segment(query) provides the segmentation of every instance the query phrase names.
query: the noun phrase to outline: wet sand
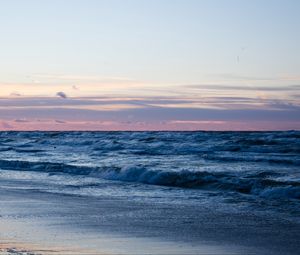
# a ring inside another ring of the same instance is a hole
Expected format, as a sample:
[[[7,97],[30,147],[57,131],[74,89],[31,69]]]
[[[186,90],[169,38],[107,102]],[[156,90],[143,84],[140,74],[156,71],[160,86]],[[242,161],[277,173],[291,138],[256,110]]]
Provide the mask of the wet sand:
[[[280,219],[266,219],[250,212],[246,214],[219,211],[215,208],[163,203],[155,203],[130,201],[120,198],[98,197],[69,195],[49,193],[34,189],[32,184],[28,188],[24,182],[22,188],[18,182],[18,188],[12,184],[0,187],[0,254],[16,254],[29,255],[34,254],[51,255],[84,254],[88,255],[97,254],[141,254],[170,255],[180,254],[193,255],[274,254],[297,254],[300,249],[298,241],[300,238],[299,225]]]

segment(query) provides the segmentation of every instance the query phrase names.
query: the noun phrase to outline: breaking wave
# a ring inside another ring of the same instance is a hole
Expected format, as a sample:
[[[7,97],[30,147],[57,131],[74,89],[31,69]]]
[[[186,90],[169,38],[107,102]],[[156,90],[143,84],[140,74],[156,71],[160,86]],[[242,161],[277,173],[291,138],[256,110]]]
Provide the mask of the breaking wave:
[[[152,170],[145,167],[137,166],[118,167],[111,166],[109,167],[105,166],[101,167],[79,166],[60,163],[42,162],[16,161],[0,160],[0,169],[23,171],[33,171],[44,172],[50,174],[65,174],[91,176],[111,180],[142,183],[146,184],[185,188],[212,190],[224,192],[235,192],[268,198],[269,199],[300,199],[300,182],[296,181],[284,181],[275,179],[280,174],[268,171],[262,171],[256,174],[248,173],[216,172],[183,170],[179,171]]]

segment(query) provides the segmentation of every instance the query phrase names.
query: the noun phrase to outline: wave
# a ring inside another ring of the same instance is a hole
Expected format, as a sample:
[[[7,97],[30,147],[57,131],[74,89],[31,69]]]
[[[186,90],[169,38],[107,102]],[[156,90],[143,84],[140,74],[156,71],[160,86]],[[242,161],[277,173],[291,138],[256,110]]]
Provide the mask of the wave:
[[[44,150],[38,149],[15,149],[16,152],[21,153],[37,153],[44,152]]]
[[[13,160],[0,160],[0,169],[7,170],[28,171],[34,171],[50,173],[64,173],[68,174],[85,175],[89,175],[93,169],[94,168],[88,167],[71,165],[67,164],[60,163],[44,162],[33,162],[29,161]]]
[[[299,166],[300,164],[300,160],[298,155],[290,155],[289,157],[285,157],[273,155],[263,156],[259,156],[255,154],[251,156],[247,155],[223,155],[215,153],[210,153],[212,154],[204,154],[200,156],[208,160],[210,160],[224,162],[258,162],[275,164],[292,165]]]
[[[146,184],[185,188],[212,190],[224,192],[236,192],[244,194],[259,196],[271,199],[300,199],[300,182],[294,181],[280,181],[272,179],[273,173],[269,171],[257,173],[257,175],[242,175],[241,173],[223,172],[210,172],[206,171],[200,172],[196,172],[188,170],[174,171],[151,170],[144,167],[131,166],[123,167],[99,167],[79,166],[60,163],[42,162],[16,161],[0,160],[0,169],[24,171],[34,171],[45,172],[50,174],[66,174],[90,176],[111,180],[142,183]]]
[[[4,152],[13,150],[13,148],[11,147],[0,147],[0,152]]]
[[[42,149],[48,151],[54,147],[63,150],[70,148],[87,148],[86,153],[94,153],[98,154],[102,153],[119,152],[123,154],[130,154],[142,157],[147,155],[151,156],[174,155],[193,155],[203,157],[209,160],[222,160],[217,154],[223,155],[225,151],[230,158],[223,157],[223,162],[227,160],[234,161],[269,161],[271,163],[283,163],[300,165],[300,160],[294,160],[300,154],[300,132],[292,131],[287,132],[0,132],[0,146],[11,147],[21,153],[21,149],[29,148],[23,152],[28,153],[30,148],[34,150]],[[288,161],[278,159],[279,156],[286,157]],[[274,157],[274,153],[279,154]]]
[[[289,199],[288,198],[300,199],[300,183],[291,181],[276,181],[271,179],[251,178],[246,178],[226,172],[209,172],[205,171],[201,172],[196,172],[185,170],[179,172],[167,171],[155,171],[137,167],[127,167],[117,171],[110,171],[103,176],[107,178],[111,179],[150,184],[186,188],[199,188],[211,190],[232,191],[247,194],[267,196],[271,199],[272,197]],[[269,171],[266,175],[270,176]]]

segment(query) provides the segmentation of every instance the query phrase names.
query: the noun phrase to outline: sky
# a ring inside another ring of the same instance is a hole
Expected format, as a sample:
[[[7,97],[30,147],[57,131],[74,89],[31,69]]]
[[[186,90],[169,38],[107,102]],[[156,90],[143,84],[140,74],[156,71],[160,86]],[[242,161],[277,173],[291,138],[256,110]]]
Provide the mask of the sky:
[[[117,0],[0,0],[0,130],[283,130],[300,129],[300,1],[292,0]]]

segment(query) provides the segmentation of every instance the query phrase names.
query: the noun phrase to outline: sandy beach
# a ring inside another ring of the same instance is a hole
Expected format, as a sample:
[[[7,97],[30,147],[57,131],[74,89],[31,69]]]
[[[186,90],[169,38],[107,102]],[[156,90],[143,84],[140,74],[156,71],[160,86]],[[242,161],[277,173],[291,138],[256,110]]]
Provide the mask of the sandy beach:
[[[1,253],[6,254],[79,254],[239,254],[238,249],[219,245],[210,241],[199,242],[196,232],[190,231],[192,220],[186,217],[180,222],[181,226],[175,226],[175,218],[169,218],[172,209],[165,205],[150,205],[134,203],[128,201],[116,200],[98,199],[42,193],[35,191],[34,195],[30,190],[1,190],[1,216],[0,220],[1,238]],[[152,212],[147,215],[145,211]],[[184,228],[185,223],[188,227]]]
[[[241,254],[296,254],[295,250],[299,249],[299,226],[279,219],[267,219],[254,214],[239,214],[219,212],[214,208],[194,206],[185,206],[168,203],[144,203],[106,197],[91,197],[57,194],[44,192],[35,187],[34,182],[18,181],[9,182],[1,179],[0,198],[0,245],[2,254],[20,254],[24,255],[47,254],[139,254],[189,254],[193,255],[200,254],[206,255]],[[274,229],[281,230],[274,233]]]

